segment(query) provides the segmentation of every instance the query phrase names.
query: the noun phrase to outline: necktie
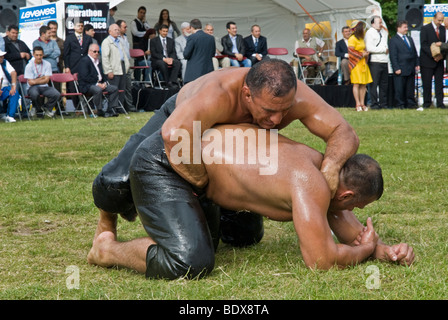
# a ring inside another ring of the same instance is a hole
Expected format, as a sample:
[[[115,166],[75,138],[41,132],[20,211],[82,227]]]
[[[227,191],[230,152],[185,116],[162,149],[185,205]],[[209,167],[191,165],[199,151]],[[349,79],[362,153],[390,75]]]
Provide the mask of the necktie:
[[[437,38],[440,39],[439,34],[439,29],[438,26],[435,30],[437,35]]]
[[[82,35],[79,35],[78,38],[79,43],[82,47],[83,38],[82,40]]]
[[[163,44],[164,55],[167,56],[167,53],[166,40],[164,37],[162,42]]]
[[[411,49],[410,45],[407,40],[405,35],[404,37],[403,35],[403,39],[405,43],[409,50],[410,49]]]
[[[255,42],[255,51],[259,50],[258,49],[258,39],[256,39]]]

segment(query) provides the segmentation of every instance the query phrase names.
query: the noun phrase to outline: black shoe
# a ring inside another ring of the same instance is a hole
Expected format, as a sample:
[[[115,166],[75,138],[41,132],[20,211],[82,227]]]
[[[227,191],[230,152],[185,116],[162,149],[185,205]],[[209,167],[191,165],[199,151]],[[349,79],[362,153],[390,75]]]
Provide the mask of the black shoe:
[[[169,87],[167,88],[178,88],[178,87],[177,83],[172,82],[168,82],[167,86]]]
[[[105,117],[105,112],[102,110],[98,110],[97,112],[97,116],[101,117]]]
[[[438,108],[442,109],[446,109],[446,106],[444,105],[440,105],[442,106],[438,106]]]

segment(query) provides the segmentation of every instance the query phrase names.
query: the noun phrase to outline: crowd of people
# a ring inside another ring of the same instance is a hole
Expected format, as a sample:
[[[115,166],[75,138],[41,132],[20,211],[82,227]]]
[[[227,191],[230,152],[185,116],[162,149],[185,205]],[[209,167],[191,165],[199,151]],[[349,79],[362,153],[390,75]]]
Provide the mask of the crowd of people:
[[[364,22],[355,20],[350,27],[345,25],[342,30],[343,38],[336,43],[335,55],[341,59],[341,72],[343,76],[344,84],[353,84],[353,93],[356,103],[356,111],[369,111],[365,101],[370,101],[370,109],[388,109],[392,108],[424,110],[432,105],[432,82],[434,76],[434,83],[436,103],[434,107],[444,109],[443,95],[444,56],[446,56],[446,26],[448,26],[448,20],[441,11],[434,15],[432,22],[422,27],[420,33],[420,53],[418,54],[413,38],[408,36],[409,26],[407,21],[403,20],[398,21],[396,27],[396,35],[390,37],[383,25],[382,17],[376,16],[372,17],[370,21],[371,27],[367,30]],[[415,95],[416,75],[420,71],[423,90],[423,105],[419,106]],[[393,75],[394,101],[388,99],[389,75]]]
[[[28,80],[24,88],[31,93],[32,106],[31,117],[37,113],[53,118],[56,112],[55,105],[60,97],[52,90],[51,75],[55,73],[78,73],[79,88],[81,92],[92,96],[91,102],[99,115],[104,117],[115,116],[127,111],[136,111],[132,96],[132,81],[140,81],[148,86],[153,85],[153,73],[157,72],[157,80],[168,88],[177,88],[211,71],[232,66],[239,67],[250,67],[265,59],[269,59],[267,39],[261,35],[260,25],[251,26],[251,34],[245,37],[239,34],[236,23],[230,20],[226,25],[227,33],[221,37],[215,37],[213,24],[208,23],[204,25],[197,19],[177,25],[171,18],[167,8],[161,11],[157,22],[152,27],[146,19],[146,8],[142,6],[137,9],[137,17],[129,23],[132,40],[127,38],[128,24],[123,20],[115,20],[116,7],[110,9],[110,23],[107,36],[100,44],[95,38],[95,31],[92,26],[79,21],[74,26],[74,33],[68,35],[65,41],[57,36],[58,24],[54,20],[39,29],[39,37],[32,43],[32,50],[18,38],[19,31],[17,26],[8,26],[5,37],[0,40],[0,52],[2,87],[1,101],[8,100],[3,103],[3,121],[14,122],[20,100],[20,91],[18,87],[18,77],[22,75]],[[390,38],[379,16],[371,17],[371,27],[367,29],[364,22],[356,20],[351,25],[342,28],[343,39],[336,43],[335,54],[340,60],[343,84],[352,84],[357,111],[367,111],[369,103],[372,110],[390,108],[387,95],[389,75],[393,73],[395,106],[399,108],[418,108],[415,96],[415,72],[421,69],[424,105],[416,110],[423,110],[431,105],[431,82],[434,75],[437,107],[443,109],[443,54],[433,57],[430,47],[433,42],[444,51],[445,33],[443,13],[436,13],[433,22],[422,28],[420,60],[413,39],[408,36],[408,23],[400,20],[397,25],[397,35]],[[302,33],[303,37],[295,42],[293,65],[305,61],[321,61],[325,42],[315,37],[311,37],[311,29],[305,28]],[[316,54],[311,56],[296,54],[298,48],[315,48]],[[130,48],[143,50],[145,56],[136,58],[130,56]],[[308,77],[314,77],[322,64],[307,68]],[[76,92],[74,83],[67,83],[67,92]],[[107,104],[103,102],[103,96],[106,92],[110,98]],[[56,91],[61,92],[61,84],[53,84]],[[78,106],[79,98],[73,97],[73,105]],[[42,59],[36,59],[35,52],[42,53]],[[149,67],[133,70],[132,65]],[[87,68],[78,67],[86,64]]]

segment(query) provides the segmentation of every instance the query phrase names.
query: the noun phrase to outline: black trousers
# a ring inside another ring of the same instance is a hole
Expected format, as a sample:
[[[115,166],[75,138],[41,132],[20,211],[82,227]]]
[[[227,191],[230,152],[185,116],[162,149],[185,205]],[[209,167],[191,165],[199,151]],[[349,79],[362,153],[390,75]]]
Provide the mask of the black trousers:
[[[423,89],[423,98],[424,102],[423,107],[428,108],[432,103],[432,79],[434,75],[434,83],[436,102],[436,107],[443,107],[444,103],[443,102],[443,76],[444,72],[443,61],[445,60],[440,60],[435,68],[430,68],[421,66],[420,69],[422,81]]]
[[[396,106],[400,108],[415,108],[417,104],[415,98],[415,73],[407,76],[398,75],[394,75],[394,86]]]
[[[370,70],[373,82],[369,84],[369,91],[371,103],[372,108],[387,108],[387,99],[388,77],[388,64],[384,63],[370,62],[369,65]]]
[[[260,241],[264,233],[262,216],[251,212],[238,212],[223,210],[204,197],[201,191],[194,188],[177,174],[171,167],[166,156],[160,130],[165,121],[175,109],[177,94],[167,100],[164,104],[138,133],[131,136],[117,157],[104,166],[101,172],[93,182],[92,190],[95,206],[111,213],[120,213],[123,218],[133,221],[137,213],[147,233],[158,244],[148,247],[146,277],[173,279],[184,277],[192,278],[203,276],[211,272],[214,266],[214,254],[220,238],[225,242],[235,246],[248,246]]]

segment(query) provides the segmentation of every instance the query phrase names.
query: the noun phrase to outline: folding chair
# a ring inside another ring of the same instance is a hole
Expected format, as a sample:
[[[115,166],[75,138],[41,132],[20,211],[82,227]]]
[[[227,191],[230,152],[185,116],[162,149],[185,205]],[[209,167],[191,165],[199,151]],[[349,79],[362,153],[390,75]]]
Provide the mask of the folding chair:
[[[50,78],[53,85],[56,83],[66,83],[73,82],[76,92],[71,93],[65,92],[67,93],[61,93],[61,96],[57,104],[62,120],[63,117],[60,104],[63,98],[79,97],[78,107],[80,107],[85,119],[87,118],[84,104],[85,103],[93,116],[93,117],[97,117],[96,116],[91,108],[85,95],[79,92],[77,81],[77,74],[74,75],[70,73],[54,73]],[[77,105],[75,108],[76,109]]]
[[[267,52],[268,52],[268,55],[273,55],[277,57],[277,56],[282,55],[286,55],[288,54],[288,50],[285,48],[269,48]]]
[[[300,76],[299,80],[304,81],[302,82],[307,83],[307,80],[314,80],[314,85],[318,79],[322,85],[323,83],[324,85],[324,81],[322,73],[320,67],[321,69],[321,63],[316,61],[304,61],[300,58],[299,57],[299,62]],[[316,54],[315,50],[311,48],[297,48],[296,51],[297,55],[303,55],[312,56]],[[307,77],[308,69],[311,68],[315,68],[316,72],[316,76],[314,77]]]
[[[130,54],[131,58],[137,59],[142,57],[146,65],[142,66],[132,66],[129,68],[136,70],[140,70],[148,72],[150,72],[151,68],[149,65],[143,50],[141,49],[130,49]],[[143,80],[139,80],[135,79],[131,82],[136,83],[146,84],[147,83],[151,85],[151,87],[154,87],[152,79],[152,74],[149,74],[149,81]]]
[[[22,108],[25,108],[27,115],[28,119],[31,120],[30,114],[32,110],[32,105],[30,101],[31,97],[28,95],[26,87],[27,81],[23,74],[18,76],[19,86],[21,94],[21,104]],[[46,98],[42,95],[40,95],[40,98]],[[19,111],[19,115],[20,117],[20,113]]]

